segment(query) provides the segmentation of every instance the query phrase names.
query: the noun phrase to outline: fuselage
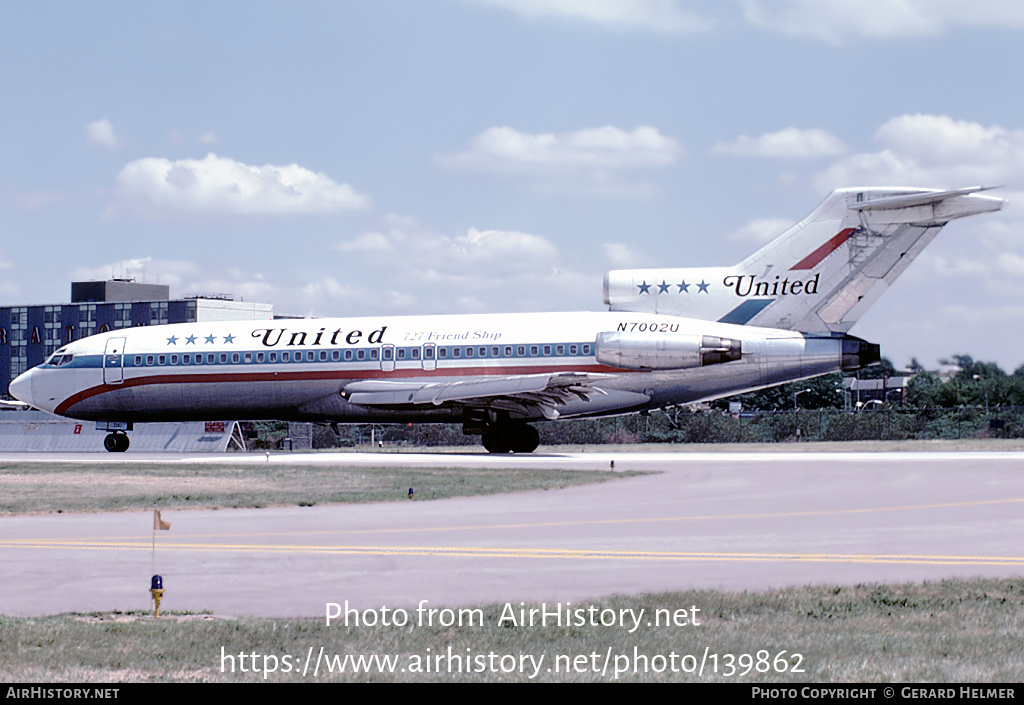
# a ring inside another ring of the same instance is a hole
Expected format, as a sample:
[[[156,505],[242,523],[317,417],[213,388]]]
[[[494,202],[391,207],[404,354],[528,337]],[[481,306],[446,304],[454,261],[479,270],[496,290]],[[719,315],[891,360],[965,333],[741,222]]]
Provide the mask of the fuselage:
[[[351,422],[374,421],[458,421],[473,398],[434,404],[356,404],[346,399],[345,386],[357,381],[454,382],[487,378],[517,379],[529,375],[576,373],[599,380],[600,394],[566,401],[558,410],[561,418],[622,413],[719,397],[843,369],[843,339],[804,336],[800,333],[649,314],[623,312],[584,312],[580,313],[500,314],[332,319],[305,319],[181,324],[123,329],[72,342],[11,384],[11,394],[37,408],[77,419],[129,422],[230,419],[283,419]],[[616,333],[641,352],[685,336],[714,336],[739,342],[743,354],[725,363],[647,370],[642,362],[609,364],[598,349],[602,334]],[[520,411],[517,418],[529,421],[543,416]]]

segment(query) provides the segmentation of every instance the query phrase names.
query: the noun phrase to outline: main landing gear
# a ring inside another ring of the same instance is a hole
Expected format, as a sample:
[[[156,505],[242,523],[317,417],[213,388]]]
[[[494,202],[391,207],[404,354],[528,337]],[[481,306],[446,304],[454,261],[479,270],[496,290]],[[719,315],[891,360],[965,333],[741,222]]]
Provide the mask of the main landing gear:
[[[109,452],[124,452],[128,450],[130,443],[127,433],[116,431],[107,435],[104,439],[104,448]]]
[[[482,433],[482,444],[489,453],[531,453],[539,446],[539,435],[536,429],[525,423],[514,423],[513,422],[488,426]]]

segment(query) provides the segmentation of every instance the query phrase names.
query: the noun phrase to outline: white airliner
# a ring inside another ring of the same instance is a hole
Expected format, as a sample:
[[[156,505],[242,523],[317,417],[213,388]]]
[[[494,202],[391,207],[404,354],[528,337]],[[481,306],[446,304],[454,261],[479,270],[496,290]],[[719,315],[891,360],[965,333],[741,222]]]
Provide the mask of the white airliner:
[[[10,383],[10,394],[33,407],[77,419],[94,420],[110,432],[103,442],[108,451],[128,450],[128,431],[139,422],[238,419],[274,419],[325,422],[462,422],[465,434],[480,434],[488,452],[533,452],[539,435],[527,422],[621,414],[722,397],[823,374],[857,369],[880,361],[879,348],[846,332],[949,220],[1001,209],[1003,200],[978,193],[979,187],[949,191],[897,188],[844,189],[833,192],[809,217],[735,267],[612,271],[605,279],[606,312],[315,319],[179,324],[118,330],[74,341]]]

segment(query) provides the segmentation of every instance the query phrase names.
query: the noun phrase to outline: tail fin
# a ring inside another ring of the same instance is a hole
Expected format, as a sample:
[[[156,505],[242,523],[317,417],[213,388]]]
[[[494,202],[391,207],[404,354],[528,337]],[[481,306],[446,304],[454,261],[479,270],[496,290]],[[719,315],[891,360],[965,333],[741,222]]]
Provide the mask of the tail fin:
[[[605,302],[614,311],[652,312],[739,324],[746,324],[815,333],[847,331],[950,220],[1001,209],[1004,200],[980,194],[984,186],[948,191],[902,188],[856,188],[835,190],[807,218],[734,267],[610,271],[605,278]]]

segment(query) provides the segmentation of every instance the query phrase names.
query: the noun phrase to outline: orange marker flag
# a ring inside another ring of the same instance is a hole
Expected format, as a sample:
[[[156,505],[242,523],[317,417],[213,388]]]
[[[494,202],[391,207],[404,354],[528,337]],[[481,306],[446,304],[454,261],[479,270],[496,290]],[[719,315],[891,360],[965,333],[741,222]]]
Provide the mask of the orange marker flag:
[[[166,522],[161,519],[160,510],[154,510],[154,525],[153,527],[154,531],[159,530],[170,530],[170,523]]]

